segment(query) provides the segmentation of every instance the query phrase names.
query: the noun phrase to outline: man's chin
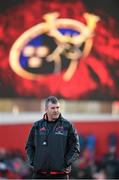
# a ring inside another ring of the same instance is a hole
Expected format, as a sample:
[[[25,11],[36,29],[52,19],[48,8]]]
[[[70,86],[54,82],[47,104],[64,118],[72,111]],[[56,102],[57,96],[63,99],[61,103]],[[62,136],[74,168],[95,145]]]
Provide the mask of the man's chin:
[[[54,120],[58,119],[59,115],[54,115],[53,117],[53,121]]]

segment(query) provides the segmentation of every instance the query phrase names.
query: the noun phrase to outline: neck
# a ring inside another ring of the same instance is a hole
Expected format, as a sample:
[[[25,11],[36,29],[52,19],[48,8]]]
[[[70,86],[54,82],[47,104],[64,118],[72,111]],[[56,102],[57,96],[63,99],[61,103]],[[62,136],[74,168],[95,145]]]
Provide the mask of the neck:
[[[46,113],[45,113],[43,117],[45,120],[51,121],[55,121],[59,118],[54,119]],[[60,116],[60,115],[59,114],[59,116]]]
[[[48,116],[48,121],[56,121],[56,119],[52,119],[52,118]]]

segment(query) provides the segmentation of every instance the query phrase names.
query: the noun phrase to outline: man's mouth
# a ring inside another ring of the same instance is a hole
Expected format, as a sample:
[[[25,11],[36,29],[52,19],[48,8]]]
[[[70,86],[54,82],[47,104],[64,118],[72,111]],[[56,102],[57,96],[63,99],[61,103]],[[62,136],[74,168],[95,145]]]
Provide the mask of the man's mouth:
[[[58,113],[54,113],[56,114],[52,114],[55,116],[60,115]]]

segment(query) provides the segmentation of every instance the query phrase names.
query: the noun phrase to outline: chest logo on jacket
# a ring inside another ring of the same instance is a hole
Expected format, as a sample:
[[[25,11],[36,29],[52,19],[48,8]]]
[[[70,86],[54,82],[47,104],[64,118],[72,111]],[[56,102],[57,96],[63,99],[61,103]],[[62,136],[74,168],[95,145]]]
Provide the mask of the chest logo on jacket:
[[[67,131],[63,126],[59,126],[55,128],[55,134],[60,135],[67,135]]]
[[[46,135],[46,127],[44,126],[42,127],[40,127],[39,130],[40,135]]]

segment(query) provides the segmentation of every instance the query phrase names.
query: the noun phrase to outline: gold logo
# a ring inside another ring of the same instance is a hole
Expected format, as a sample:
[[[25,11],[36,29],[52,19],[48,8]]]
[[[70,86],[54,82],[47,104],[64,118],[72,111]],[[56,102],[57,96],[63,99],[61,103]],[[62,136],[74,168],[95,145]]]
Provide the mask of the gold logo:
[[[92,47],[93,43],[94,29],[95,31],[96,24],[100,18],[92,14],[87,13],[83,14],[86,21],[86,25],[83,23],[73,19],[63,18],[58,18],[59,14],[56,12],[50,13],[44,15],[43,17],[45,21],[31,28],[22,34],[16,41],[13,45],[10,52],[10,65],[14,72],[23,77],[29,79],[36,80],[39,78],[47,77],[48,74],[63,72],[63,79],[68,82],[72,77],[78,65],[80,60],[86,57],[89,53]]]

